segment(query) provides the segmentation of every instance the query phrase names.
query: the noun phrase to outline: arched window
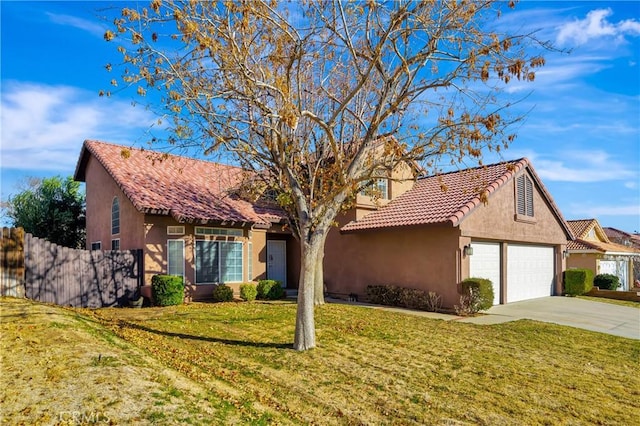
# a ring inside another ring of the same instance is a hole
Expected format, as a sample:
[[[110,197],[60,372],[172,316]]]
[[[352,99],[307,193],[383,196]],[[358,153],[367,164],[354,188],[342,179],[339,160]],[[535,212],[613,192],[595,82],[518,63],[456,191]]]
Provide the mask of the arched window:
[[[111,227],[112,235],[119,234],[120,230],[120,215],[119,200],[115,196],[112,202],[111,219]]]

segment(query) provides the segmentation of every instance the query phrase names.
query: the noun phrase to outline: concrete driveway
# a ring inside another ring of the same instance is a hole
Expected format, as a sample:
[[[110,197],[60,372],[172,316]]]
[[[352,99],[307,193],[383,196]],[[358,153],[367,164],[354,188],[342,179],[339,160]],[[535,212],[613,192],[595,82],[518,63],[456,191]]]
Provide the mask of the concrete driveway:
[[[482,316],[458,319],[458,321],[479,324],[493,324],[523,319],[528,319],[559,324],[634,339],[640,339],[640,309],[602,302],[590,301],[571,297],[554,296],[494,306]]]

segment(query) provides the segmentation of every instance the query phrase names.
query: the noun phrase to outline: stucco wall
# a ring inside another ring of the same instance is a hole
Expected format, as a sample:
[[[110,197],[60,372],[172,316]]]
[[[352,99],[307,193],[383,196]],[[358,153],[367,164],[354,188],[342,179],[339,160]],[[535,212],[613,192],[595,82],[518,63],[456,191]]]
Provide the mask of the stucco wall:
[[[332,229],[327,240],[325,255],[325,282],[328,292],[343,296],[353,293],[364,299],[367,285],[390,284],[430,291],[435,291],[443,297],[443,306],[453,307],[459,300],[457,286],[459,275],[458,269],[460,252],[459,247],[459,231],[455,227],[432,227],[398,228],[394,230],[383,230],[345,234],[340,234],[338,229]]]
[[[486,239],[525,242],[535,244],[560,245],[566,245],[567,239],[565,232],[537,187],[534,193],[534,222],[516,220],[516,196],[515,179],[512,179],[490,197],[487,204],[478,207],[460,223],[460,227],[463,236],[468,236],[478,239]]]
[[[87,163],[85,175],[86,187],[87,227],[87,248],[91,248],[91,244],[100,240],[103,250],[111,250],[111,239],[120,238],[120,250],[141,249],[144,245],[144,215],[136,210],[134,206],[124,194],[104,168],[92,155],[91,155]],[[111,210],[113,197],[118,197],[120,208],[120,234],[111,235]]]

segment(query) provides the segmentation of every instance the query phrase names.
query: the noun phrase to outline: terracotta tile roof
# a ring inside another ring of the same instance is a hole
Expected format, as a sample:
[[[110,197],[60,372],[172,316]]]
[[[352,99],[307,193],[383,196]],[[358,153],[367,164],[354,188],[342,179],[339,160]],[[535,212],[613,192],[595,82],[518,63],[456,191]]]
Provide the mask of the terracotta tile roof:
[[[615,228],[609,227],[603,227],[605,233],[611,241],[615,241],[619,242],[624,241],[629,241],[633,247],[640,248],[640,235],[636,234],[632,234]]]
[[[182,223],[229,223],[242,224],[243,222],[264,225],[284,219],[285,215],[279,208],[259,206],[241,199],[232,194],[231,190],[238,187],[244,176],[243,168],[180,156],[170,155],[160,163],[158,159],[162,153],[116,145],[88,139],[84,144],[76,169],[75,176],[76,180],[84,181],[85,168],[90,154],[94,156],[105,168],[138,211],[150,214],[169,215]]]
[[[469,213],[482,204],[479,194],[484,189],[488,197],[524,169],[528,168],[538,187],[547,199],[570,240],[572,236],[559,210],[548,193],[527,159],[522,159],[453,172],[436,175],[420,179],[416,182],[413,188],[378,210],[371,213],[359,220],[348,223],[341,230],[346,232],[370,229],[399,227],[404,226],[448,223],[456,227]]]
[[[587,235],[588,231],[598,222],[594,219],[582,219],[580,220],[568,220],[567,223],[572,232],[576,239],[584,239]]]
[[[640,249],[638,249],[619,244],[599,241],[589,241],[581,239],[576,239],[576,240],[568,242],[567,247],[568,251],[596,251],[604,253],[610,253],[639,254],[640,256]]]

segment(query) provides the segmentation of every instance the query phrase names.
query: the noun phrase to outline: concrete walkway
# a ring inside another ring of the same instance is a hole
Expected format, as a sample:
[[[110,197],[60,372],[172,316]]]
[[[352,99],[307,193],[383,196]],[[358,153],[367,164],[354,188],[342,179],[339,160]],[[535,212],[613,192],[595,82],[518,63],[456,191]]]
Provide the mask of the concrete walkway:
[[[462,317],[453,315],[366,304],[335,299],[326,299],[330,303],[341,303],[358,305],[364,307],[402,313],[441,320],[453,320],[468,323],[490,325],[523,319],[527,319],[558,324],[634,339],[640,339],[640,309],[601,302],[569,297],[553,296],[494,306],[482,315],[475,317]]]

